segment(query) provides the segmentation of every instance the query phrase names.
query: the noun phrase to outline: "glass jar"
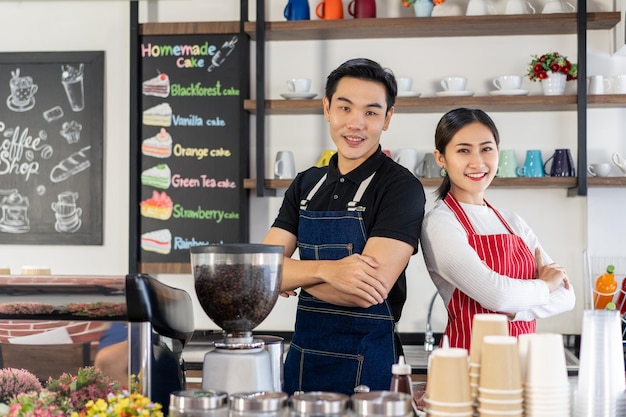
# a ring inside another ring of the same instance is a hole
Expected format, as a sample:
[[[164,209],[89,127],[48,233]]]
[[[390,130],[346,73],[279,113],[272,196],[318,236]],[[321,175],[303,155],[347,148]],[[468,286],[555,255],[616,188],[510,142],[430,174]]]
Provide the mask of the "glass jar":
[[[225,391],[209,390],[186,390],[184,391],[176,391],[170,394],[169,417],[228,417],[228,395]]]
[[[282,392],[260,391],[258,392],[252,392],[236,393],[229,396],[229,403],[230,417],[282,417],[287,410],[287,405],[288,395]]]
[[[410,394],[398,392],[384,391],[370,391],[372,392],[354,394],[351,398],[353,411],[356,417],[384,416],[385,417],[400,417],[409,416],[413,413],[412,406],[412,398]]]
[[[295,393],[291,399],[291,417],[316,417],[320,416],[327,417],[334,417],[345,416],[348,412],[349,398],[346,394],[317,391],[319,392],[303,392]]]

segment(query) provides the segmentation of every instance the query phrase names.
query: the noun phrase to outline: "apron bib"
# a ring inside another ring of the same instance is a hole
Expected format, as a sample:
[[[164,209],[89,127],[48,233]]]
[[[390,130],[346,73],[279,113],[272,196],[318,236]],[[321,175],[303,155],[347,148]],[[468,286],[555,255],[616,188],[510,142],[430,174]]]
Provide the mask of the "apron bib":
[[[508,234],[481,235],[477,234],[465,212],[461,206],[450,192],[443,201],[450,208],[467,233],[470,246],[475,250],[480,258],[491,269],[499,274],[518,279],[535,279],[536,262],[534,256],[523,240],[513,232],[511,228],[498,211],[493,208],[489,203],[485,202],[494,212],[509,232]],[[474,314],[483,314],[496,313],[485,308],[475,300],[456,288],[447,307],[448,315],[448,322],[445,332],[449,339],[450,346],[464,348],[470,350],[471,334],[471,327]],[[508,321],[509,335],[514,336],[529,333],[534,333],[536,329],[536,320],[530,321]]]
[[[385,390],[389,388],[391,367],[396,360],[395,335],[395,323],[392,311],[387,302],[367,308],[343,307],[327,303],[301,290],[299,296],[294,335],[289,348],[284,367],[284,391],[291,395],[295,391],[322,391],[342,393],[349,395],[354,394],[354,387],[362,384],[369,386],[371,390]],[[300,260],[338,260],[355,253],[361,254],[368,239],[361,212],[366,209],[357,204],[375,174],[371,175],[360,186],[346,211],[311,211],[306,209],[309,201],[325,180],[325,175],[301,203],[298,236]]]

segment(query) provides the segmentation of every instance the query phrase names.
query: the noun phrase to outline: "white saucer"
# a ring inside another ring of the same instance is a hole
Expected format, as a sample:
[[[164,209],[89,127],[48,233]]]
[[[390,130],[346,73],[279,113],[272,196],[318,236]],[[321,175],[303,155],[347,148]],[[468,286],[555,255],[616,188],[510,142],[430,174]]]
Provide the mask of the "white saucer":
[[[6,103],[8,108],[13,111],[16,112],[23,112],[31,110],[35,105],[35,100],[34,96],[31,97],[28,102],[23,105],[19,106],[14,104],[12,101],[13,96],[9,94],[9,96]]]
[[[400,97],[419,97],[421,94],[419,92],[415,91],[398,91],[397,96]]]
[[[489,94],[493,96],[520,96],[527,95],[529,94],[529,90],[519,89],[514,89],[510,90],[499,90],[489,91]]]
[[[458,97],[473,96],[475,92],[464,90],[460,91],[441,91],[435,92],[436,96],[441,97]]]
[[[317,94],[315,93],[284,93],[279,95],[284,98],[287,99],[311,99],[317,96]]]

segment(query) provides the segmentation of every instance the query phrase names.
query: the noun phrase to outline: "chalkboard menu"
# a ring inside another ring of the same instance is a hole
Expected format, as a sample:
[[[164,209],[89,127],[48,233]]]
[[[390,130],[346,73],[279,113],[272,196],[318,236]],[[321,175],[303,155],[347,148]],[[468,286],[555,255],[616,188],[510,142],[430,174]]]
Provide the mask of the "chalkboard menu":
[[[102,245],[102,154],[103,132],[103,81],[104,51],[87,52],[37,52],[0,54],[0,244]]]
[[[154,265],[175,264],[190,265],[190,247],[210,244],[240,242],[248,221],[242,204],[248,196],[243,188],[242,152],[248,152],[242,145],[242,118],[243,98],[241,92],[241,56],[248,53],[239,41],[240,34],[211,35],[143,36],[138,49],[140,56],[141,100],[139,150],[141,155],[139,212],[140,218],[139,260],[142,272],[155,272]]]

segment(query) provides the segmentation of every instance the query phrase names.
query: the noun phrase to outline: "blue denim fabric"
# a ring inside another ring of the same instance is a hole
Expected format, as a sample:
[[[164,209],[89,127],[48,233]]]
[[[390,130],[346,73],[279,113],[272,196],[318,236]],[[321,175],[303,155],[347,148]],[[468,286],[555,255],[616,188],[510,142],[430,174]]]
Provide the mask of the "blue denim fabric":
[[[355,386],[363,384],[369,386],[371,390],[389,390],[392,364],[396,362],[397,354],[394,339],[395,324],[391,309],[387,302],[367,308],[343,307],[326,303],[301,289],[299,298],[294,335],[286,359],[284,369],[284,391],[291,394],[295,391],[324,391],[353,394]],[[355,253],[362,253],[367,237],[360,211],[318,211],[300,210],[298,244],[301,260],[338,260]]]

